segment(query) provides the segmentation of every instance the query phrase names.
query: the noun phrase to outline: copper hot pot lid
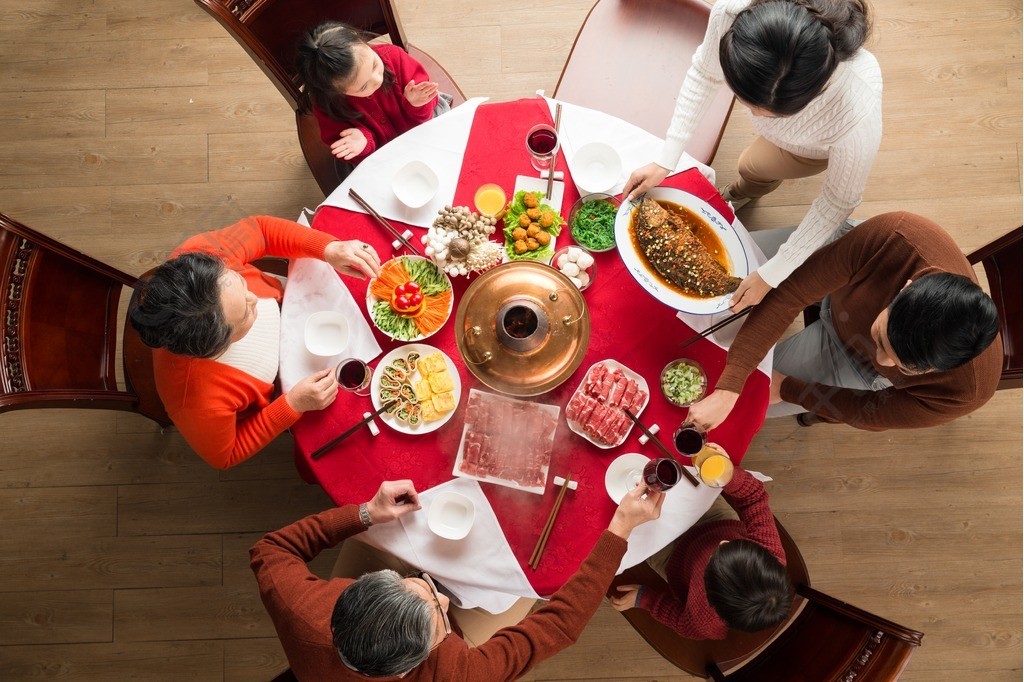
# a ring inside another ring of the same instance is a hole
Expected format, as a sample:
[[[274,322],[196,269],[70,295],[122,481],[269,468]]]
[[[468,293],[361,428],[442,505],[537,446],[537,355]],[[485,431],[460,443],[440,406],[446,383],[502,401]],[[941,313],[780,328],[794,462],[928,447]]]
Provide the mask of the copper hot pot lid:
[[[581,364],[589,342],[590,326],[589,311],[582,295],[566,276],[546,265],[527,261],[513,261],[493,268],[476,279],[468,288],[459,303],[455,321],[455,333],[459,351],[467,367],[482,383],[499,392],[517,396],[534,396],[550,391],[565,381]]]

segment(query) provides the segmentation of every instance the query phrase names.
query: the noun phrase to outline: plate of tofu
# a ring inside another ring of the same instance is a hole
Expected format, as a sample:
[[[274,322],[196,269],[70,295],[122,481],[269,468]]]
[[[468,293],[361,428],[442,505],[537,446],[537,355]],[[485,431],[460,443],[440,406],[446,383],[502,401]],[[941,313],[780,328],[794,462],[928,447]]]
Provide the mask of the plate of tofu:
[[[397,431],[414,435],[432,432],[444,425],[452,417],[461,398],[461,381],[455,365],[447,355],[435,347],[425,344],[409,344],[397,348],[386,354],[377,365],[371,379],[371,397],[374,407],[378,409],[388,402],[394,402],[392,408],[380,415],[385,424]]]

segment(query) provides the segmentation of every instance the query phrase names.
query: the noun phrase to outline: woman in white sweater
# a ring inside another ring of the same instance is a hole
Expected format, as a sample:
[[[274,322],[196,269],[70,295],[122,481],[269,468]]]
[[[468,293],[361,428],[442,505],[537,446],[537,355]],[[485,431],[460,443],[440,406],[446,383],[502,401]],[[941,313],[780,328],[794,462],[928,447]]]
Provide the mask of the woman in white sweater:
[[[881,139],[881,73],[876,58],[862,47],[870,28],[865,0],[717,0],[712,8],[708,29],[683,83],[663,149],[655,162],[634,171],[624,189],[630,199],[661,183],[678,162],[696,126],[723,81],[733,91],[739,101],[750,109],[758,138],[741,154],[738,164],[739,178],[722,193],[737,208],[776,189],[782,180],[826,173],[822,190],[795,231],[768,262],[745,278],[733,297],[734,311],[757,303],[838,230],[859,203]]]

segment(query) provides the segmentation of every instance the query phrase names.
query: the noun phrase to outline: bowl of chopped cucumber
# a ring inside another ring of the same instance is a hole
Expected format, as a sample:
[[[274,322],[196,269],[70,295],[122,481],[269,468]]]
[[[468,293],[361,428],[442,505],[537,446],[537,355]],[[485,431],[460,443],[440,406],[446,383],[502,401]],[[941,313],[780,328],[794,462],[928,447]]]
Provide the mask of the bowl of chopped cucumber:
[[[604,252],[615,248],[615,219],[621,202],[614,196],[602,193],[583,195],[573,206],[569,215],[570,232],[575,242],[591,252]]]
[[[707,376],[701,365],[692,359],[682,358],[670,362],[662,371],[660,381],[663,394],[668,401],[674,405],[681,407],[688,407],[702,399],[706,392],[708,383]]]

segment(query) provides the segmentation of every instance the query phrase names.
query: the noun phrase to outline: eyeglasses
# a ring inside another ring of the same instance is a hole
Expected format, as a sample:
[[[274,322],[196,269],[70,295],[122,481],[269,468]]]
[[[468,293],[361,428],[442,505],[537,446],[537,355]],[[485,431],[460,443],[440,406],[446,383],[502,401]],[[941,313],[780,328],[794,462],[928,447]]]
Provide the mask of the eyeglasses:
[[[431,648],[432,651],[442,644],[451,635],[452,630],[449,618],[446,612],[440,604],[438,588],[429,574],[425,572],[419,572],[418,577],[424,581],[430,589],[437,608],[442,618],[445,635],[442,639],[434,644]]]

